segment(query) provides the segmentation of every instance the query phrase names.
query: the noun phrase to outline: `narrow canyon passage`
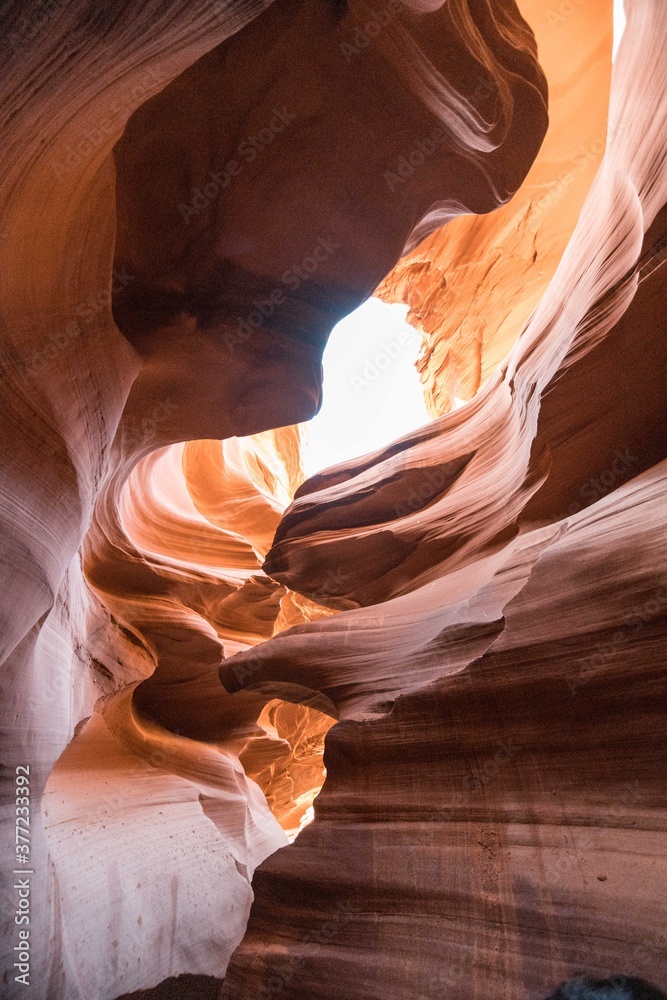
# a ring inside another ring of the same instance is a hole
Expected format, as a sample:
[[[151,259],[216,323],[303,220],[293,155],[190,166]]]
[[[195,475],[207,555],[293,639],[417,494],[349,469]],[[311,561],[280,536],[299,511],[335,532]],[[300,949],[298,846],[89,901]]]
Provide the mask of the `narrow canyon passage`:
[[[612,0],[227,0],[125,2],[105,10],[79,3],[6,9],[9,61],[1,236],[3,474],[2,478],[3,852],[13,865],[18,766],[28,767],[30,794],[30,935],[17,938],[15,872],[3,866],[3,995],[51,1000],[257,1000],[552,1000],[562,981],[598,976],[618,1000],[660,1000],[667,978],[664,761],[667,458],[664,265],[667,241],[667,12],[660,0],[626,0],[626,27],[612,64]],[[387,434],[368,438],[362,416],[349,417],[350,451],[340,451],[345,417],[316,462],[317,417],[338,384],[321,362],[329,341],[351,392],[370,394]],[[401,365],[425,398],[407,419]],[[402,320],[362,345],[368,326],[394,309]]]

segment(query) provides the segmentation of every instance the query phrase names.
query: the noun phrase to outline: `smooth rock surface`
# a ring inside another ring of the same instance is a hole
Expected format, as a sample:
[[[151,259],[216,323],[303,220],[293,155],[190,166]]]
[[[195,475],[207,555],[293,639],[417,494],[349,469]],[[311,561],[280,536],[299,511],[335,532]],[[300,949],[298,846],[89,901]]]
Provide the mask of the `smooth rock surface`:
[[[556,19],[549,0],[420,0],[232,0],[224,3],[151,1],[121,6],[6,4],[2,14],[8,40],[0,237],[3,597],[0,601],[3,747],[2,857],[14,864],[14,768],[31,766],[31,983],[37,1000],[112,1000],[118,996],[379,1000],[542,1000],[568,976],[633,974],[664,985],[664,710],[666,490],[664,288],[667,119],[666,16],[661,0],[627,0],[628,23],[611,79],[611,3],[589,0]],[[428,341],[419,365],[434,422],[379,451],[303,481],[300,424],[318,410],[322,391],[321,357],[331,327],[379,286],[384,299],[407,302]],[[25,995],[13,977],[15,877],[3,861],[3,996]]]

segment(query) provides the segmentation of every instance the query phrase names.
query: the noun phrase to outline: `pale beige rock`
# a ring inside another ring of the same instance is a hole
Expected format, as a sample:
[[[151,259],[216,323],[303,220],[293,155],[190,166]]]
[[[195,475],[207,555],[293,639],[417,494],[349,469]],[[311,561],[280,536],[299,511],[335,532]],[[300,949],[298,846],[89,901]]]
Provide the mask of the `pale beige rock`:
[[[266,985],[280,996],[429,998],[537,1000],[575,971],[635,971],[659,983],[666,971],[656,932],[666,916],[659,882],[664,844],[664,793],[659,782],[661,667],[664,656],[664,324],[661,262],[664,258],[665,16],[659,0],[633,0],[613,82],[606,153],[594,180],[609,70],[609,7],[589,0],[549,36],[546,1],[525,0],[551,86],[552,126],[543,145],[546,92],[531,33],[510,2],[240,0],[227,4],[152,2],[127,11],[68,7],[6,14],[11,46],[0,230],[3,382],[2,597],[3,741],[9,766],[30,763],[33,801],[32,995],[40,1000],[107,1000],[185,972],[220,980],[246,926],[254,868],[305,825],[324,777],[322,750],[326,731],[329,779],[315,805],[316,823],[257,872],[255,913],[220,994],[254,999]],[[298,426],[320,403],[322,349],[332,325],[391,273],[383,295],[429,293],[424,323],[434,340],[426,368],[435,412],[446,413],[453,371],[472,401],[384,450],[302,482]],[[446,329],[432,273],[446,264],[461,278]],[[263,148],[212,195],[204,187],[255,136]],[[476,297],[486,322],[485,351],[470,353],[465,302]],[[517,198],[488,219],[444,222],[460,212],[491,213],[519,188]],[[3,912],[3,969],[9,969],[14,927]],[[14,812],[4,809],[3,857],[10,858]],[[392,14],[377,33],[366,28],[386,7]],[[488,268],[490,234],[498,248],[497,270]],[[440,124],[447,142],[423,146]],[[616,448],[638,455],[620,469]],[[416,261],[430,273],[403,280]]]

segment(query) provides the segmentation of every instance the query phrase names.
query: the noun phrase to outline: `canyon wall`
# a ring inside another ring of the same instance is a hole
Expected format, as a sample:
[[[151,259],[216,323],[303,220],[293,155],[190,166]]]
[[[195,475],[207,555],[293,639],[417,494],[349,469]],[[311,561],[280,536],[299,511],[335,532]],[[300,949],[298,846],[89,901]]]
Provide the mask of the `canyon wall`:
[[[12,90],[6,101],[2,231],[3,553],[3,857],[14,864],[16,766],[30,768],[30,982],[37,997],[95,1000],[129,994],[229,997],[544,999],[559,980],[577,973],[634,973],[664,984],[664,837],[663,738],[665,413],[664,295],[667,20],[659,0],[633,0],[611,84],[611,8],[599,0],[557,8],[541,0],[487,1],[239,0],[225,4],[142,2],[103,12],[95,4],[5,9]],[[407,303],[426,340],[419,366],[434,421],[381,451],[303,480],[300,427],[321,405],[321,355],[332,326],[378,287],[382,298]],[[10,957],[17,941],[15,877],[7,866],[3,888],[3,975],[7,996],[21,995]]]

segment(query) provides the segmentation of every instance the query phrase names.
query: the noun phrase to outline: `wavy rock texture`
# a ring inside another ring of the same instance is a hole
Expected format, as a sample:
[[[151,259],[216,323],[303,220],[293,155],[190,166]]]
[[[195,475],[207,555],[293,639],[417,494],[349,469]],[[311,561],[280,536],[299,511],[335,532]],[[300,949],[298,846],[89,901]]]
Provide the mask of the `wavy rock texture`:
[[[345,997],[545,997],[550,985],[583,970],[601,974],[638,972],[653,981],[665,983],[664,896],[653,889],[664,877],[664,785],[659,774],[665,751],[661,728],[667,592],[662,566],[656,570],[655,527],[662,523],[666,467],[664,463],[569,521],[524,533],[488,573],[488,583],[455,607],[477,621],[465,631],[451,622],[452,608],[442,601],[438,637],[395,658],[405,670],[414,665],[456,671],[453,677],[400,699],[388,717],[378,722],[344,722],[330,733],[325,758],[330,776],[317,805],[317,819],[290,850],[277,853],[264,865],[254,881],[256,898],[248,932],[223,985],[222,997],[277,995],[292,998],[308,983],[309,997],[329,997],[343,981]],[[350,630],[356,658],[371,657],[381,639],[371,625]],[[424,614],[416,600],[406,615],[404,597],[388,603],[417,633]],[[354,653],[330,667],[340,675]],[[390,631],[383,656],[396,647]]]
[[[31,764],[31,989],[48,1000],[154,996],[538,999],[569,974],[629,972],[664,983],[664,896],[659,891],[665,824],[660,718],[665,606],[664,285],[665,13],[658,0],[631,0],[608,109],[611,9],[595,0],[561,11],[540,0],[521,3],[549,83],[551,120],[545,139],[547,90],[531,32],[511,0],[349,0],[238,0],[234,2],[4,8],[14,89],[6,101],[2,231],[3,497],[3,739],[8,746],[2,857],[13,858],[15,765]],[[407,302],[428,337],[421,373],[436,421],[382,451],[303,481],[299,427],[320,405],[322,351],[332,326],[380,284],[383,297]],[[12,875],[3,886],[3,970],[15,943]],[[6,971],[8,996],[22,990]],[[454,396],[471,402],[448,414]]]
[[[524,0],[520,7],[535,33],[541,64],[549,82],[549,131],[523,185],[512,201],[487,217],[460,217],[425,239],[415,251],[407,255],[381,284],[377,294],[388,301],[407,302],[410,306],[409,319],[424,333],[426,343],[419,364],[427,405],[433,416],[443,415],[457,403],[471,399],[504,359],[555,272],[601,160],[606,144],[610,78],[611,10],[607,1],[556,5]]]

